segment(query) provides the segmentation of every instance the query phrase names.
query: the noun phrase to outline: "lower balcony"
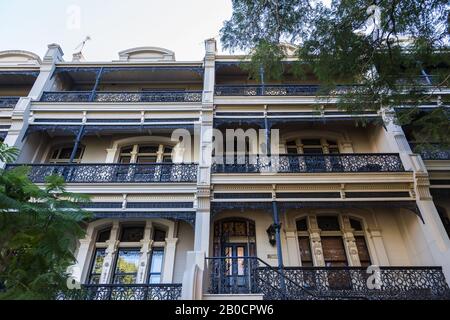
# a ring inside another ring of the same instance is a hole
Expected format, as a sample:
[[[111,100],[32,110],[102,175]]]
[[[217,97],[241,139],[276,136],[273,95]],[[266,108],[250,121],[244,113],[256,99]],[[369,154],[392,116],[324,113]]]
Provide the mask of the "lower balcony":
[[[405,171],[400,158],[399,154],[306,154],[290,155],[268,156],[247,156],[249,155],[242,156],[224,157],[224,165],[216,162],[213,166],[213,173],[262,173],[267,172],[290,173],[330,173],[335,172],[339,173],[344,172],[401,172]]]
[[[90,284],[88,285],[82,285],[80,289],[69,290],[58,295],[57,299],[60,300],[179,300],[181,296],[182,284],[106,284],[94,285]]]
[[[209,282],[208,294],[262,294],[265,300],[371,300],[450,299],[450,291],[440,267],[381,267],[373,273],[364,267],[286,267],[282,270],[270,266],[259,258],[253,257],[220,257],[216,258],[208,258]]]
[[[191,183],[197,181],[197,164],[191,163],[182,163],[178,164],[170,163],[155,163],[153,164],[21,164],[7,165],[6,169],[12,169],[21,166],[26,166],[30,167],[29,177],[32,182],[37,183],[44,183],[46,178],[51,175],[62,175],[67,183],[174,183],[178,182]]]

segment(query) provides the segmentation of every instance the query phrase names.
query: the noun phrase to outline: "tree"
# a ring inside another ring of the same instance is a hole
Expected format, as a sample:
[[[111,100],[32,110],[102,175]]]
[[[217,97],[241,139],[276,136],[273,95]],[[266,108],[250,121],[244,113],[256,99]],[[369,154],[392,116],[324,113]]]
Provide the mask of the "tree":
[[[284,68],[281,62],[286,54],[280,46],[281,42],[289,42],[298,46],[295,68],[296,75],[301,78],[308,72],[312,72],[322,84],[321,94],[334,92],[343,84],[352,85],[340,91],[338,107],[350,113],[358,113],[364,110],[378,111],[382,108],[401,108],[396,117],[401,125],[416,124],[415,139],[425,143],[433,141],[445,146],[450,145],[448,99],[444,96],[438,97],[436,90],[450,85],[449,14],[448,0],[333,0],[329,6],[311,0],[233,0],[233,13],[231,18],[225,22],[221,32],[221,40],[225,49],[233,50],[237,49],[249,51],[250,63],[246,64],[251,76],[256,78],[262,66],[265,71],[265,77],[269,79],[280,79],[283,75]],[[419,108],[421,104],[435,105],[431,113],[423,114]]]
[[[0,170],[0,299],[51,299],[55,298],[56,293],[65,289],[68,276],[67,268],[75,262],[74,251],[78,240],[84,236],[83,223],[89,218],[89,214],[80,208],[79,204],[88,200],[86,196],[70,193],[65,190],[63,177],[59,176],[51,176],[47,178],[45,188],[41,189],[28,179],[29,168],[24,166],[11,170]]]

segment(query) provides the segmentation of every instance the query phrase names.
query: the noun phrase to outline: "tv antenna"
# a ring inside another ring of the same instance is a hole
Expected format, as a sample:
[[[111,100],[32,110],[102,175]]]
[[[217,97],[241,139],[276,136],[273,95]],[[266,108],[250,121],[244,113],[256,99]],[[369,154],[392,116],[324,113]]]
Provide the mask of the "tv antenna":
[[[91,38],[88,34],[88,36],[86,36],[84,40],[73,50],[75,50],[79,49],[80,50],[75,53],[77,54],[81,54],[87,42],[91,40]]]

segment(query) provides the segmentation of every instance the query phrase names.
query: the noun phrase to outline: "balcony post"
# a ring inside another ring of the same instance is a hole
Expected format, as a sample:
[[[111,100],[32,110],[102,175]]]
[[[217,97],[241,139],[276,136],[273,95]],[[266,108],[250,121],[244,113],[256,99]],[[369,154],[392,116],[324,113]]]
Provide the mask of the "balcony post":
[[[103,67],[101,67],[96,73],[96,80],[93,88],[90,95],[89,100],[90,102],[94,101],[94,100],[99,83],[103,72]]]
[[[281,225],[279,221],[278,210],[277,202],[276,201],[272,201],[272,209],[273,219],[275,231],[276,240],[277,254],[278,264],[278,268],[281,274],[283,274],[283,275],[280,279],[280,286],[282,291],[285,292],[286,288],[286,286],[284,276],[284,271],[283,260],[281,242],[281,237],[280,233]]]
[[[69,161],[69,164],[72,164],[75,158],[78,147],[81,139],[82,139],[84,132],[85,127],[86,126],[82,125],[76,137],[72,151]]]

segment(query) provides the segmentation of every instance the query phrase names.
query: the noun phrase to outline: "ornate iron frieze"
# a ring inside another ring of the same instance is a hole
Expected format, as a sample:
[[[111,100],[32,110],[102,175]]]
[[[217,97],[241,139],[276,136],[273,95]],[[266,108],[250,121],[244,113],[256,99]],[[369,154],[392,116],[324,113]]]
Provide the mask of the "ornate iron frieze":
[[[179,300],[181,297],[182,284],[98,284],[86,284],[81,286],[81,289],[67,290],[58,294],[55,300],[122,300],[120,301],[129,300]]]
[[[30,166],[29,178],[36,183],[44,183],[46,178],[51,175],[61,175],[67,183],[172,183],[183,182],[188,183],[197,181],[197,164],[189,163],[176,164],[168,163],[156,163],[152,164],[24,164],[8,165],[6,169],[11,169],[23,165]]]
[[[309,154],[269,156],[234,156],[232,163],[221,164],[217,163],[213,164],[212,169],[213,173],[280,173],[311,173],[344,172],[400,172],[405,171],[399,155],[397,154],[375,154]]]

